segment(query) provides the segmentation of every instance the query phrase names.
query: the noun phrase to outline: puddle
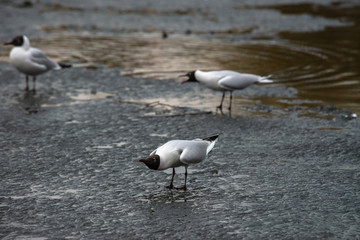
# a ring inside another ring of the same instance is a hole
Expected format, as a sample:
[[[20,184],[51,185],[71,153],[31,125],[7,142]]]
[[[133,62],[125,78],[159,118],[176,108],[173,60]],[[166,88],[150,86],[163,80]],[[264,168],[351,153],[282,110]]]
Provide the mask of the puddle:
[[[332,29],[319,33],[284,33],[283,37],[291,41],[286,43],[270,41],[253,41],[241,44],[217,40],[205,40],[199,37],[176,34],[167,39],[163,39],[157,34],[130,34],[118,36],[100,36],[88,34],[60,35],[52,35],[46,38],[33,40],[34,46],[42,46],[43,51],[58,61],[85,64],[91,68],[102,67],[118,67],[124,69],[123,75],[137,77],[156,79],[168,79],[176,81],[181,81],[178,76],[195,68],[204,70],[223,69],[230,69],[242,72],[249,72],[261,75],[273,74],[272,77],[279,86],[290,86],[296,89],[297,93],[292,98],[335,104],[352,110],[360,115],[360,97],[358,93],[360,88],[360,70],[354,66],[354,60],[359,60],[359,51],[355,49],[351,51],[346,46],[333,48],[340,43],[331,41],[326,43],[319,40],[319,36],[334,34]],[[70,97],[77,102],[70,104],[79,104],[79,101],[101,99],[113,96],[105,93],[78,92],[78,94]],[[212,102],[208,105],[201,104],[202,111],[213,111],[218,102]],[[302,38],[315,36],[317,41],[307,46]],[[191,107],[199,108],[198,103],[187,102],[186,106]],[[183,99],[171,101],[178,106],[185,106],[182,102]],[[0,56],[0,61],[5,61],[7,53],[3,51]],[[272,94],[281,97],[283,90],[278,91]],[[286,105],[291,105],[293,100],[289,100]],[[214,91],[214,97],[218,101],[218,96]],[[164,99],[156,99],[160,101],[168,101]],[[252,104],[256,104],[256,100],[252,100]],[[249,99],[254,95],[248,95]],[[45,103],[44,107],[48,107]]]
[[[89,90],[83,89],[78,89],[74,91],[77,93],[66,93],[66,96],[70,98],[72,101],[63,102],[59,103],[45,103],[41,104],[41,107],[45,108],[54,107],[71,106],[85,103],[88,101],[100,100],[105,99],[113,98],[117,95],[109,93],[108,93]],[[77,122],[71,122],[67,124],[75,123]]]
[[[228,24],[222,25],[222,19],[209,9],[191,8],[186,4],[178,8],[167,7],[163,9],[159,8],[117,4],[113,6],[84,6],[80,4],[38,3],[40,13],[46,16],[59,12],[68,13],[91,14],[97,19],[104,15],[141,18],[155,18],[146,27],[141,19],[138,25],[125,25],[121,28],[99,23],[93,25],[64,23],[38,26],[49,34],[45,38],[31,38],[32,45],[40,48],[51,57],[58,61],[74,63],[74,67],[86,67],[92,69],[116,67],[123,69],[123,75],[159,80],[164,79],[179,81],[178,75],[194,69],[209,70],[227,69],[263,75],[271,74],[276,84],[293,88],[297,91],[292,100],[287,100],[280,89],[274,96],[284,98],[288,105],[298,106],[292,102],[297,99],[337,105],[341,108],[347,108],[359,115],[360,111],[360,64],[358,6],[339,2],[330,4],[298,3],[289,4],[285,2],[281,4],[244,5],[236,4],[229,9],[231,16],[241,13],[248,14],[256,11],[269,14],[276,19],[284,19],[301,18],[298,28],[293,29],[290,22],[277,22],[276,36],[269,34],[269,30],[263,29],[268,23],[245,23],[239,26]],[[163,17],[172,21],[178,18],[182,20],[199,16],[206,25],[182,30],[175,28],[165,31],[161,27],[151,24],[156,19]],[[78,101],[102,98],[101,94],[80,94],[71,98]],[[8,61],[9,47],[0,52],[0,61]],[[257,104],[257,100],[251,100],[253,104]],[[210,110],[207,105],[203,110]],[[255,96],[249,95],[249,99]]]
[[[117,95],[103,92],[94,91],[83,89],[78,89],[76,94],[72,94],[72,93],[67,94],[70,98],[76,101],[86,101],[104,99],[109,98],[113,98]]]
[[[111,149],[114,147],[111,145],[98,145],[100,146],[95,146],[92,148],[99,149]]]
[[[119,142],[117,143],[113,143],[118,147],[122,147],[128,144],[127,142]]]
[[[155,137],[169,137],[169,134],[162,134],[152,133],[154,134],[150,134],[150,136]]]

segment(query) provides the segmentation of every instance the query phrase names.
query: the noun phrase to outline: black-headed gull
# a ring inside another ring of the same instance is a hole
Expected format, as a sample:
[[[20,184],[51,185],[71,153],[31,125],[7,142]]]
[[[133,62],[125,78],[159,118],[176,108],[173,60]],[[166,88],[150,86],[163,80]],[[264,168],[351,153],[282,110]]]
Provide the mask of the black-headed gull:
[[[222,113],[222,106],[226,91],[230,91],[230,99],[229,110],[231,113],[232,93],[235,90],[240,90],[245,88],[253,84],[258,83],[270,83],[274,81],[267,79],[268,78],[252,74],[240,73],[233,71],[228,70],[214,71],[204,72],[206,71],[195,70],[197,71],[191,71],[184,75],[181,75],[181,77],[187,77],[189,78],[181,83],[192,82],[198,82],[203,85],[213,90],[222,91],[223,95],[219,106],[216,107],[220,109]]]
[[[33,91],[35,91],[36,76],[40,74],[44,73],[50,70],[58,70],[62,68],[72,67],[68,64],[58,63],[49,58],[39,49],[31,47],[29,39],[25,36],[17,36],[10,42],[5,42],[4,45],[14,45],[10,53],[10,61],[15,67],[19,71],[26,75],[26,86],[25,90],[29,90],[28,79],[28,75],[33,76]]]
[[[173,183],[175,172],[176,167],[185,166],[185,182],[184,186],[178,189],[186,190],[187,171],[188,165],[196,164],[202,162],[213,148],[217,140],[219,135],[215,135],[210,137],[202,139],[186,140],[172,140],[159,147],[155,150],[147,157],[138,161],[145,163],[150,169],[157,170],[164,170],[169,168],[173,168],[173,172],[171,182],[168,188],[174,188]]]

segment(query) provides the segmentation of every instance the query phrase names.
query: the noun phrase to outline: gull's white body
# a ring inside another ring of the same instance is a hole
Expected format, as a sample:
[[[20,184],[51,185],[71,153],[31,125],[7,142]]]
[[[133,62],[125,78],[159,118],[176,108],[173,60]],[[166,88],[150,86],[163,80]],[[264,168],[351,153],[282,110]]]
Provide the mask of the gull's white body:
[[[266,83],[273,82],[264,77],[252,74],[240,73],[233,71],[226,70],[218,71],[212,71],[206,72],[198,70],[195,73],[196,80],[200,83],[209,88],[213,90],[225,92],[225,91],[229,91],[240,90],[245,88],[253,84],[258,83]]]
[[[144,163],[148,168],[155,170],[165,170],[169,168],[173,169],[172,177],[169,187],[170,189],[174,188],[173,183],[175,172],[175,168],[182,166],[186,167],[185,168],[185,182],[183,187],[175,189],[181,189],[186,190],[187,171],[188,165],[196,164],[202,162],[213,148],[217,140],[219,135],[215,135],[204,139],[184,140],[174,140],[170,141],[159,147],[155,150],[147,157],[139,160],[139,161]]]
[[[270,83],[274,81],[267,79],[268,78],[252,74],[240,73],[233,71],[228,70],[214,71],[204,72],[206,71],[195,70],[197,71],[193,71],[181,76],[189,78],[181,83],[192,82],[198,82],[203,85],[213,90],[223,92],[223,95],[220,104],[217,108],[219,108],[222,113],[222,109],[223,101],[225,96],[225,92],[230,91],[230,103],[228,108],[231,114],[232,92],[235,90],[240,90],[245,88],[256,83]]]
[[[49,58],[40,50],[36,48],[32,48],[28,39],[25,35],[24,37],[24,42],[22,46],[17,46],[13,47],[10,53],[10,61],[15,67],[19,71],[27,75],[34,76],[41,74],[53,69],[56,70],[62,69],[59,64]]]
[[[168,142],[154,150],[150,155],[154,155],[155,154],[160,156],[160,164],[158,170],[164,170],[170,168],[175,168],[180,166],[184,166],[186,167],[190,165],[202,162],[215,145],[216,141],[210,141],[199,139],[193,140],[173,140]]]

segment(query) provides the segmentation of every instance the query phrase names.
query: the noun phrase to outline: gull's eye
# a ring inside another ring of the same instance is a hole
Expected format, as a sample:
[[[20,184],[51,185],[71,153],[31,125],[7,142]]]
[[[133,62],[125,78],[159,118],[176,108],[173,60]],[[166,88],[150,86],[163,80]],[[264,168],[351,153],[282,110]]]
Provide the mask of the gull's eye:
[[[153,161],[156,161],[156,158],[152,158]]]

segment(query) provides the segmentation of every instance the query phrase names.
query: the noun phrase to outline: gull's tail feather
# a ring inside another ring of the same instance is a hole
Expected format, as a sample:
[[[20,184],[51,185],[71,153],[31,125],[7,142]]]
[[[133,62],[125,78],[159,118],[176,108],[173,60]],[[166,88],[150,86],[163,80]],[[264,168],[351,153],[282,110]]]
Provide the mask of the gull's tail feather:
[[[215,135],[209,137],[203,138],[203,140],[212,142],[216,140],[219,136],[219,134]]]
[[[219,136],[219,134],[215,135],[202,139],[204,140],[207,141],[210,141],[211,142],[209,146],[207,148],[207,154],[212,150],[215,144],[216,143]]]
[[[258,82],[261,83],[270,83],[275,82],[273,80],[269,79],[272,75],[271,74],[269,75],[260,77]]]

